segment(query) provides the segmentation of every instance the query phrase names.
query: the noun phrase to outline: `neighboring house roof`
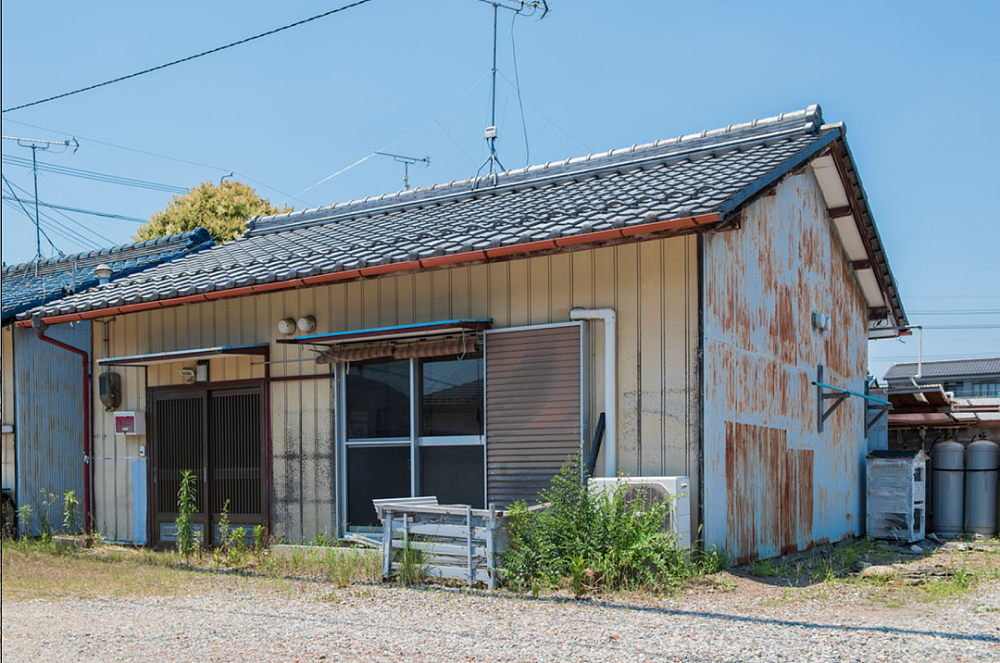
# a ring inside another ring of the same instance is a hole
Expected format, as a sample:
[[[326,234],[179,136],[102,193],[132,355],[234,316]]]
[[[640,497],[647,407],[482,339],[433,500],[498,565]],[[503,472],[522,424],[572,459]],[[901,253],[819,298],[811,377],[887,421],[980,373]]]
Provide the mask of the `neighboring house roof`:
[[[37,307],[51,303],[73,293],[79,294],[97,285],[99,280],[94,271],[99,264],[106,264],[112,268],[112,282],[134,275],[139,272],[211,246],[213,242],[207,230],[199,228],[185,233],[73,255],[2,267],[2,324],[6,325],[16,316]]]
[[[843,143],[844,125],[824,125],[818,105],[804,110],[653,143],[506,172],[492,178],[469,179],[320,208],[252,219],[241,238],[115,283],[74,295],[39,310],[50,323],[157,307],[463,263],[625,240],[632,235],[717,229],[737,220],[739,209],[785,176],[821,155],[836,153],[844,162],[845,189],[863,196],[849,152]],[[905,324],[905,317],[884,255],[868,250],[896,324]],[[867,246],[881,246],[866,206],[856,212]]]
[[[955,360],[922,362],[922,367],[920,380],[952,378],[970,378],[1000,375],[1000,357],[986,358],[962,359]],[[908,380],[917,376],[918,363],[896,363],[889,368],[884,377],[885,381],[894,380]]]

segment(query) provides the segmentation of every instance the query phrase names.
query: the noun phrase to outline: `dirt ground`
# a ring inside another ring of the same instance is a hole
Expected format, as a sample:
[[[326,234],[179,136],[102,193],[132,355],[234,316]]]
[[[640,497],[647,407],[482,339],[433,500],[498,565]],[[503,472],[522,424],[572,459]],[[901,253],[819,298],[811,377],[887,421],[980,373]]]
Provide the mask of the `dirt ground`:
[[[3,555],[2,656],[3,661],[135,661],[146,660],[251,661],[867,661],[1000,661],[1000,541],[922,543],[919,550],[861,540],[779,560],[761,561],[698,579],[678,592],[572,596],[563,590],[533,596],[433,584],[410,588],[380,581],[377,558],[323,567],[287,562],[256,563],[240,558],[234,570],[225,561],[207,557],[191,569],[169,554],[108,548],[57,554],[23,545],[5,546]]]

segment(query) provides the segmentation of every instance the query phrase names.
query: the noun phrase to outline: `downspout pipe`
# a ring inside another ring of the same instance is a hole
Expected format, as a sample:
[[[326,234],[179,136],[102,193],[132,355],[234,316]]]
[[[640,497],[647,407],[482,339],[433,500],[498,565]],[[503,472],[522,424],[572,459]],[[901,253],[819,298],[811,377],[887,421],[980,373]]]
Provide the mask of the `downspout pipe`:
[[[604,322],[605,398],[605,465],[604,476],[616,478],[618,469],[617,456],[617,414],[618,402],[616,372],[616,312],[610,308],[601,308],[597,309],[571,309],[569,318],[575,321],[588,320]]]
[[[91,475],[90,460],[92,456],[92,451],[90,387],[90,358],[88,352],[53,338],[45,336],[48,326],[40,317],[34,317],[32,321],[32,326],[39,340],[81,356],[83,373],[82,377],[83,389],[83,427],[84,431],[83,450],[84,493],[83,498],[85,532],[88,536],[91,532]]]

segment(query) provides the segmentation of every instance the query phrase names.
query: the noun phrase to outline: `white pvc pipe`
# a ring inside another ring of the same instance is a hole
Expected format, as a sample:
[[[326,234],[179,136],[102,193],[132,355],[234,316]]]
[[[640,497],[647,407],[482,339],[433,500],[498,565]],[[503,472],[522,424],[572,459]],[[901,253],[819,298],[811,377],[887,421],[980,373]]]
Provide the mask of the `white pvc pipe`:
[[[605,477],[617,477],[617,410],[618,402],[616,378],[616,315],[614,310],[610,308],[598,309],[573,309],[570,313],[571,320],[603,320],[604,326],[605,394]]]

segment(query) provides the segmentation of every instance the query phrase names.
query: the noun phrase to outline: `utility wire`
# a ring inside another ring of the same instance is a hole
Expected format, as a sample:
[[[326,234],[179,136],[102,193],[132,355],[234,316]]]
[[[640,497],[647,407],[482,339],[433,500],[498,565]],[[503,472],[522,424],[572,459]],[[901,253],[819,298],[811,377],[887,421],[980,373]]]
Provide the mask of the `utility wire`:
[[[365,4],[373,0],[357,0],[356,2],[274,29],[189,56],[123,76],[31,102],[4,109],[1,113],[6,113],[38,105],[130,79],[212,54],[268,36]]]
[[[0,175],[4,184],[6,184],[11,194],[23,213],[37,225],[39,224],[39,220],[32,217],[32,216],[25,207],[23,202],[19,199],[14,190],[12,185],[5,175]],[[39,227],[40,231],[53,249],[59,252],[59,250],[45,232]]]
[[[596,151],[567,130],[556,123],[543,112],[530,98],[525,95],[524,100],[539,113],[543,119],[570,138],[578,143],[591,153]],[[510,85],[518,90],[516,83],[510,80],[502,71],[498,70],[499,76],[505,80]]]
[[[37,162],[38,170],[105,183],[114,184],[169,193],[183,194],[187,192],[186,188],[178,186],[130,178],[44,162]],[[3,155],[2,160],[4,164],[26,168],[32,168],[31,160],[26,158],[12,155]]]
[[[52,208],[58,214],[71,223],[94,236],[101,242],[111,245],[116,243],[109,238],[104,236],[61,211],[57,209]],[[31,196],[32,194],[20,186],[14,185],[24,196]],[[71,233],[78,234],[78,232],[67,228]],[[49,206],[44,203],[39,202],[39,206]],[[56,222],[47,215],[42,215],[54,222]],[[100,242],[95,242],[95,246],[100,246]]]
[[[77,134],[70,134],[64,131],[31,124],[10,119],[5,117],[4,122],[9,122],[23,126],[65,135],[73,135],[88,142],[94,143],[126,151],[212,170],[222,171],[228,173],[232,172],[237,176],[242,179],[286,197],[286,201],[291,198],[309,206],[309,203],[283,191],[252,178],[242,172],[231,169],[153,152],[100,140]]]
[[[525,167],[530,166],[530,149],[528,135],[526,126],[524,109],[519,80],[514,29],[520,12],[514,12],[512,18],[510,35],[511,35],[512,58],[515,76],[515,88],[516,88],[526,152],[525,159]]]
[[[60,205],[39,201],[37,205],[56,210],[62,210],[84,214],[101,217],[141,223],[145,223],[149,220],[128,216],[105,212],[84,209]],[[25,202],[33,204],[36,202],[32,199]],[[4,199],[13,199],[7,196],[3,196]]]

